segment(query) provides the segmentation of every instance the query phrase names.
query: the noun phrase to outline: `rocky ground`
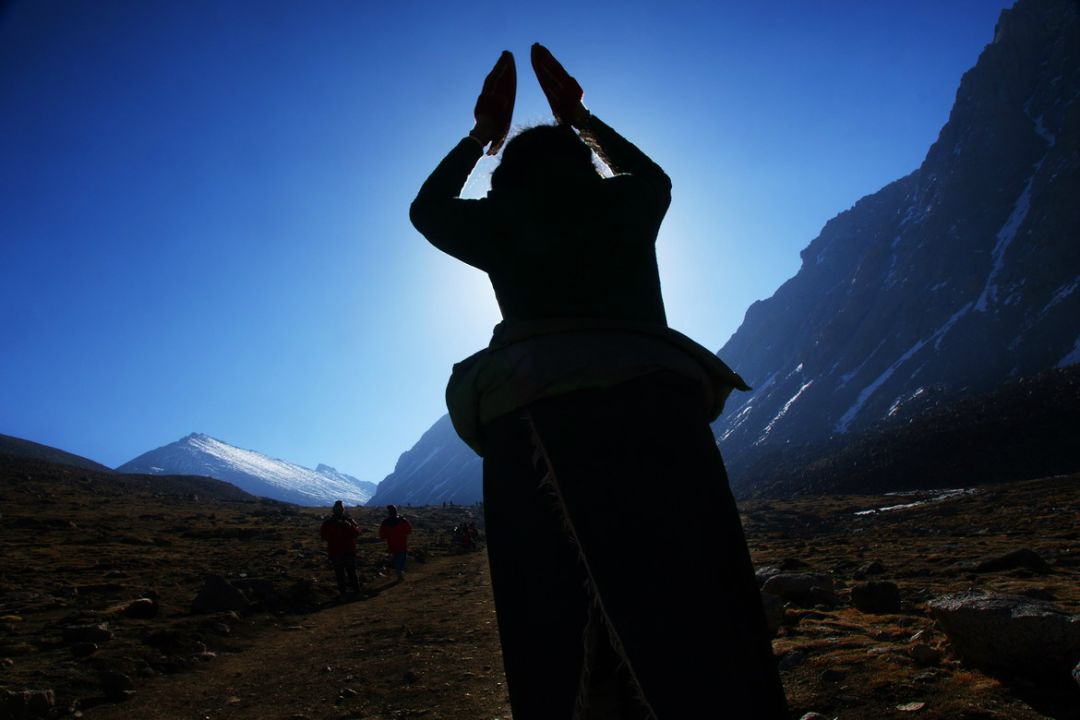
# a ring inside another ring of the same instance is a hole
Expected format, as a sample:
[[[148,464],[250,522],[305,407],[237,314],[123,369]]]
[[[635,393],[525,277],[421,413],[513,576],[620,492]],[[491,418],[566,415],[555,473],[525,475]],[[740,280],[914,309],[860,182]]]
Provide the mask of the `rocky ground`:
[[[475,507],[407,509],[416,527],[413,559],[405,583],[391,581],[382,545],[371,538],[382,514],[377,508],[351,511],[368,530],[360,551],[364,593],[353,601],[339,602],[316,535],[322,511],[254,500],[209,481],[125,478],[52,464],[0,457],[0,718],[76,715],[89,718],[509,718],[484,553],[459,551],[449,531],[457,523],[480,518]],[[1080,689],[1068,673],[1080,649],[1070,644],[1080,623],[1080,476],[984,487],[912,507],[859,515],[864,510],[919,502],[919,497],[855,496],[748,502],[743,507],[747,533],[777,630],[774,643],[795,719],[812,710],[827,718],[1079,718]],[[955,593],[970,593],[952,601],[937,602]]]

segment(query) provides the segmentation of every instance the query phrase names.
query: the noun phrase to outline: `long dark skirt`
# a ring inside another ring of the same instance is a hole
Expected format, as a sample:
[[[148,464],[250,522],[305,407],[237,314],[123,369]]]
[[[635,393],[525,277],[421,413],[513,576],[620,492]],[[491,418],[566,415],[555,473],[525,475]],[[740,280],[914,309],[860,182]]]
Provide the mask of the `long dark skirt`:
[[[515,720],[581,718],[658,718],[662,720],[696,716],[779,719],[788,717],[782,686],[774,662],[751,562],[724,468],[695,385],[672,373],[658,373],[608,389],[581,391],[537,402],[524,410],[503,416],[485,428],[484,492],[489,558],[507,681]]]

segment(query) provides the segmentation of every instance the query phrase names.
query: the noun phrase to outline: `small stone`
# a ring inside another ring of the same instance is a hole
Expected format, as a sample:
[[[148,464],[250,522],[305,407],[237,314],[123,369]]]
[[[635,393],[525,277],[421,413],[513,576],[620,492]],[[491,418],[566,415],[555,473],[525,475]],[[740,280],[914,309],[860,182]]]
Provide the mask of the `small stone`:
[[[99,648],[98,643],[88,642],[76,642],[69,647],[73,657],[78,658],[86,657],[95,653]]]
[[[122,614],[127,617],[141,619],[147,619],[155,617],[158,613],[159,609],[157,602],[152,599],[143,597],[133,600],[122,610]]]
[[[354,689],[350,688],[344,688],[340,694],[346,697],[355,697],[358,693]]]
[[[829,720],[828,717],[817,712],[812,711],[806,713],[802,716],[801,716],[800,720]]]
[[[1080,686],[1080,662],[1078,662],[1076,666],[1072,669],[1072,676],[1077,685]]]
[[[854,585],[851,589],[851,596],[852,604],[860,611],[866,613],[899,613],[901,608],[901,600],[899,590],[895,583],[887,581],[870,581]]]
[[[203,587],[192,602],[192,608],[194,612],[212,612],[228,610],[242,610],[248,607],[249,603],[245,595],[237,588],[220,575],[208,575],[205,579]]]
[[[131,678],[126,674],[116,671],[106,671],[101,674],[101,687],[107,698],[114,701],[124,701],[130,699],[135,693],[135,685]]]
[[[836,602],[832,580],[829,576],[815,573],[784,573],[770,576],[762,587],[762,592],[778,596],[785,601],[792,602],[804,607],[811,607],[818,605],[833,606]]]
[[[778,664],[779,670],[784,671],[792,669],[800,665],[806,661],[807,657],[806,653],[800,650],[792,650],[785,654],[780,660]]]
[[[924,702],[911,702],[902,704],[896,706],[896,710],[902,712],[917,712],[925,708],[927,704]]]
[[[0,622],[9,623],[19,623],[23,621],[23,619],[21,616],[14,614],[7,614],[9,615],[0,616]]]
[[[820,680],[827,682],[838,682],[844,678],[845,674],[841,671],[829,668],[822,671],[820,675]]]
[[[915,643],[909,649],[909,653],[916,663],[922,666],[933,666],[938,664],[942,657],[941,651],[936,649],[931,646],[924,643]]]

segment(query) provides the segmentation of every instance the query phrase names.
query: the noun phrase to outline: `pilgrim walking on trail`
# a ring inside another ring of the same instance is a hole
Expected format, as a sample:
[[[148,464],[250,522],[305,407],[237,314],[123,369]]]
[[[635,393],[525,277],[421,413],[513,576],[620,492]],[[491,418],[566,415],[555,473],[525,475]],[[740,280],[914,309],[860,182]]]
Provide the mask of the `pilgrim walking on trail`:
[[[327,542],[327,550],[328,558],[333,568],[340,596],[344,596],[351,592],[355,594],[359,592],[359,583],[356,570],[356,539],[360,533],[360,529],[356,522],[346,514],[342,500],[337,500],[334,505],[331,514],[324,519],[320,529],[321,538]]]
[[[406,563],[408,546],[408,536],[413,529],[408,519],[398,513],[397,507],[392,504],[387,506],[387,518],[380,524],[379,537],[387,541],[388,551],[391,558],[391,565],[396,572],[396,576],[399,581],[404,579],[404,571]]]
[[[524,130],[506,144],[486,198],[461,199],[460,191],[481,155],[498,153],[508,133],[517,89],[514,56],[505,51],[485,81],[474,110],[475,124],[426,179],[410,209],[412,223],[435,247],[488,274],[502,314],[488,347],[455,366],[446,394],[452,420],[460,436],[484,458],[484,509],[491,573],[508,687],[515,720],[577,718],[679,718],[706,715],[739,718],[787,718],[787,709],[743,532],[709,422],[718,416],[729,393],[748,386],[710,351],[667,326],[655,251],[656,237],[671,200],[671,180],[655,162],[584,107],[582,88],[543,46],[532,47],[532,65],[557,123]],[[668,497],[680,532],[679,546],[641,541],[641,529],[655,525],[658,497]],[[604,179],[593,164],[593,153],[613,174]]]

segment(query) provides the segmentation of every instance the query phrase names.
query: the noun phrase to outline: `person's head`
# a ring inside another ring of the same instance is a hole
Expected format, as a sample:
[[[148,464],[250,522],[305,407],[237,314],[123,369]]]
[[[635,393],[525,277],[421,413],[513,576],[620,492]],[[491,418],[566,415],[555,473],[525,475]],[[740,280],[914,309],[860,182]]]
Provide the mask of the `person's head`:
[[[491,176],[491,187],[493,195],[525,193],[534,194],[552,194],[596,180],[600,177],[593,163],[591,150],[568,125],[540,125],[521,132],[508,142],[502,152],[501,162]]]
[[[387,507],[388,518],[389,517],[393,518],[398,516],[398,510],[395,504],[390,504]]]
[[[334,503],[333,507],[332,512],[334,516],[342,516],[345,510],[344,508],[343,501],[339,500]]]

